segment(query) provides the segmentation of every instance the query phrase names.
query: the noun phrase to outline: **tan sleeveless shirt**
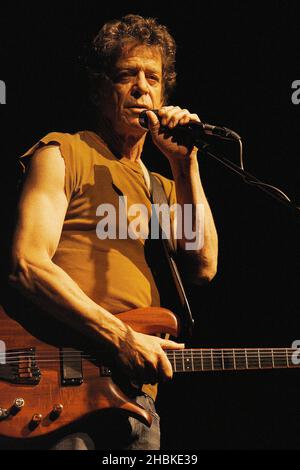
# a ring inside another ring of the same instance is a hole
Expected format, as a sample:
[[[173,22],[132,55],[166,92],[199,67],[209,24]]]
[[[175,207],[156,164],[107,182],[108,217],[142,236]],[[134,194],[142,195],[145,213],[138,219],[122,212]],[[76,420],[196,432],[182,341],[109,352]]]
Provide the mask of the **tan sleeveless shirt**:
[[[145,258],[143,239],[119,239],[118,235],[121,223],[119,206],[120,196],[126,196],[128,208],[134,204],[143,204],[148,208],[149,218],[151,213],[150,193],[144,177],[143,169],[138,162],[133,162],[125,157],[117,159],[98,135],[91,131],[82,131],[75,134],[52,132],[44,137],[20,158],[26,169],[26,162],[39,146],[53,143],[58,144],[65,163],[65,192],[69,203],[58,247],[52,261],[67,272],[70,276],[90,298],[113,314],[139,307],[160,306],[159,294],[152,275]],[[97,215],[97,209],[101,204],[112,204],[116,210],[115,225],[116,239],[100,239],[97,235],[96,228],[102,217]],[[156,174],[164,188],[169,204],[176,204],[175,186],[173,181]],[[154,398],[155,392],[152,386],[145,386],[146,391]]]

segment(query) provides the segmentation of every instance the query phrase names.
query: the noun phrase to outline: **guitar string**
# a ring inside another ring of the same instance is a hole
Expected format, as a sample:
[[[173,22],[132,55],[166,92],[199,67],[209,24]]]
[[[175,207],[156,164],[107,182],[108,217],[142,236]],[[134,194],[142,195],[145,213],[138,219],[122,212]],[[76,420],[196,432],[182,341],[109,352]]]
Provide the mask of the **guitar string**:
[[[203,354],[214,355],[230,354],[236,356],[244,356],[250,354],[269,355],[274,353],[276,354],[283,353],[281,354],[292,353],[299,350],[300,348],[244,348],[246,349],[238,348],[227,348],[207,349],[187,348],[189,349],[179,350],[163,350],[167,353],[170,354],[180,355],[179,356],[191,354]],[[37,353],[35,351],[29,352],[27,348],[23,350],[14,350],[0,353],[0,357],[5,355],[7,357],[15,357],[17,358],[21,356],[22,358],[27,357],[37,357],[37,355],[48,354],[52,355],[61,354],[65,357],[66,356],[71,356],[75,357],[82,356],[86,356],[90,353],[83,351],[78,350],[74,351],[63,351],[55,352],[52,350],[44,350]],[[91,351],[91,353],[96,354],[102,351]]]
[[[38,360],[38,363],[52,362],[55,363],[61,362],[61,359],[57,359],[53,358],[54,359],[46,359]],[[8,361],[4,364],[3,365],[9,364],[10,365],[16,364],[20,365],[20,363],[21,362],[13,360],[15,361]],[[278,358],[277,357],[275,361],[273,361],[277,363],[279,358],[280,359],[286,363],[286,357],[281,356],[283,357]],[[94,358],[88,358],[89,360],[97,362],[95,361],[98,361]],[[218,360],[221,360],[223,358],[218,358]],[[24,369],[26,366],[24,361]],[[201,360],[201,358],[199,358],[199,363]],[[209,362],[212,363],[211,359]],[[227,357],[226,359],[227,360],[228,363]],[[171,357],[170,359],[172,359]],[[207,357],[206,359],[208,359]],[[252,359],[254,359],[253,357]],[[290,357],[289,359],[291,359]],[[198,361],[198,358],[197,359]]]
[[[208,360],[212,367],[218,367],[215,361],[222,362],[228,362],[229,358],[234,364],[234,360],[233,356],[227,356],[222,355],[214,356],[212,360],[211,356],[208,356],[202,354],[195,357],[193,357],[191,362],[198,367],[200,361],[202,371],[207,365]],[[258,357],[252,355],[246,359],[244,355],[239,357],[235,357],[237,364],[232,368],[241,368],[240,358],[246,363],[246,368],[254,368],[253,361],[258,362],[258,368],[267,367],[264,361],[267,357],[262,357],[260,362]],[[282,365],[292,366],[297,366],[297,364],[289,364],[292,356],[281,354],[280,356],[270,357],[267,359],[272,361],[272,368],[280,367]],[[180,356],[174,359],[174,354],[168,350],[167,357],[172,361],[174,361],[175,367],[180,367],[182,363],[184,367],[188,367],[184,360],[191,358]],[[36,358],[38,364],[47,363],[61,363],[61,358],[51,358],[47,359],[47,355],[45,358]],[[21,366],[20,369],[26,369],[26,361],[20,361],[18,357],[18,360],[9,359],[5,364],[12,365],[16,365]],[[97,361],[97,359],[90,356],[80,356],[91,361]],[[32,359],[31,355],[28,359]],[[75,358],[78,359],[78,354]],[[226,368],[225,363],[223,368]],[[74,357],[68,358],[73,359]]]
[[[299,368],[300,364],[287,364],[286,360],[280,363],[276,362],[276,364],[268,365],[249,364],[244,366],[245,365],[235,365],[225,364],[220,367],[214,363],[213,366],[209,366],[206,364],[197,364],[192,366],[184,364],[180,364],[176,363],[174,367],[176,372],[194,371],[217,370],[215,371],[226,370],[233,370],[264,369],[289,368]],[[60,364],[59,360],[52,359],[48,360],[41,361],[41,363],[47,363],[56,364]],[[26,374],[26,369],[30,369],[25,367],[24,368],[24,374]],[[22,368],[18,369],[22,371]]]
[[[254,359],[257,360],[261,359],[263,361],[267,359],[276,361],[280,359],[286,360],[286,358],[291,359],[297,350],[293,350],[292,352],[282,352],[279,354],[262,353],[258,354],[254,353],[240,354],[224,354],[220,353],[216,354],[207,353],[175,354],[172,352],[166,352],[167,357],[171,359],[182,360],[208,360],[212,362],[213,360],[226,359],[226,360],[230,359],[239,361],[241,360],[245,361]],[[6,358],[2,356],[6,363],[20,363],[32,360],[40,362],[46,360],[57,359],[57,354],[41,356],[43,355],[28,356],[14,356]],[[99,358],[86,354],[79,355],[69,355],[61,357],[60,360],[64,359],[68,360],[77,359],[87,359],[93,361],[99,361]]]
[[[267,350],[258,349],[252,350],[248,349],[244,351],[240,350],[235,351],[231,350],[197,350],[193,349],[179,350],[164,350],[166,354],[180,357],[191,356],[195,357],[200,356],[218,357],[224,355],[235,357],[244,357],[253,355],[258,356],[271,356],[276,355],[276,357],[283,355],[292,354],[300,350],[299,348],[294,349],[288,348],[277,349],[269,349]],[[11,359],[31,359],[39,357],[54,357],[57,355],[61,355],[68,358],[73,357],[92,357],[91,353],[95,354],[97,352],[93,351],[90,353],[81,351],[71,352],[73,351],[67,352],[41,351],[37,353],[28,353],[28,351],[18,351],[0,353],[0,357],[7,357]]]
[[[219,356],[214,356],[213,359],[210,357],[201,355],[196,357],[194,355],[193,360],[195,362],[205,362],[209,361],[215,367],[215,361],[223,361],[228,362],[228,358],[234,363],[234,358],[230,356],[225,357],[221,355]],[[265,365],[264,361],[267,359],[277,364],[287,364],[287,358],[290,362],[292,355],[286,356],[288,355],[278,355],[274,357],[265,357],[261,358],[262,365]],[[35,360],[38,364],[45,363],[60,363],[63,358],[35,358]],[[14,364],[23,366],[23,368],[26,368],[26,360],[21,360],[9,359],[5,364],[14,365]],[[181,361],[183,364],[187,358],[190,360],[190,358],[179,357],[175,358],[172,354],[166,356],[171,360],[177,360],[174,365],[179,366]],[[259,358],[256,356],[251,356],[247,358],[247,359],[253,366],[253,359],[255,362],[259,362]],[[235,360],[240,364],[240,360],[243,359],[243,362],[247,362],[244,355],[239,357],[235,357]],[[96,362],[99,360],[90,356],[83,356],[81,357]],[[74,357],[70,357],[72,358],[67,359],[74,359]],[[32,357],[28,358],[32,360]],[[78,356],[75,357],[78,359]]]

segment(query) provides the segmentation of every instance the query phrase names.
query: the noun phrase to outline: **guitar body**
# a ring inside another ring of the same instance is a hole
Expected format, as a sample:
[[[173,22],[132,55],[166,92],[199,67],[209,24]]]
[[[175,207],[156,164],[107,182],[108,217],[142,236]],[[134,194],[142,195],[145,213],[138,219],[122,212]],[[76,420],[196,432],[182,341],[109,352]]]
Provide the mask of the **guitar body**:
[[[105,409],[116,408],[150,426],[152,417],[132,399],[129,399],[120,386],[112,378],[109,372],[98,361],[86,358],[73,347],[82,347],[83,338],[71,333],[70,328],[60,323],[49,323],[57,327],[50,329],[43,317],[35,322],[41,334],[32,334],[18,322],[9,316],[0,307],[0,340],[4,342],[6,347],[6,364],[0,364],[0,435],[15,438],[31,438],[48,434],[77,421],[93,413],[100,412]],[[118,314],[119,318],[137,331],[148,334],[166,332],[176,337],[178,328],[176,316],[167,309],[153,308],[138,309]],[[68,369],[68,385],[63,382],[62,355],[61,348],[66,348],[65,356]],[[76,370],[72,380],[72,356],[81,364],[82,379],[78,380]],[[84,351],[89,349],[85,339],[86,349],[79,349]],[[18,406],[14,405],[16,399]]]
[[[28,439],[49,434],[77,422],[85,417],[111,409],[116,409],[139,420],[148,426],[151,426],[151,415],[134,401],[137,392],[128,379],[118,377],[107,368],[104,352],[100,354],[99,345],[74,331],[69,327],[40,312],[21,311],[12,318],[0,306],[0,435],[11,438]],[[293,370],[300,368],[300,352],[298,348],[255,348],[197,349],[165,350],[174,372],[189,372],[261,370],[283,368]],[[141,308],[118,314],[117,317],[136,331],[147,334],[167,333],[174,337],[178,335],[179,327],[177,317],[166,308]],[[5,344],[6,349],[5,354],[1,349]]]

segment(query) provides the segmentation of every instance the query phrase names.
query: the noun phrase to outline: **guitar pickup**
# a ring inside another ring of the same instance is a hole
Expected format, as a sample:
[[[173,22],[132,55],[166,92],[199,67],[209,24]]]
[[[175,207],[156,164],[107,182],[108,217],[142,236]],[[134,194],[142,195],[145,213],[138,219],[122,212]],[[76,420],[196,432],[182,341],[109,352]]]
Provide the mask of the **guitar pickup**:
[[[67,386],[80,386],[83,382],[82,361],[81,352],[71,348],[62,348],[60,351],[61,367],[62,381],[62,385]]]

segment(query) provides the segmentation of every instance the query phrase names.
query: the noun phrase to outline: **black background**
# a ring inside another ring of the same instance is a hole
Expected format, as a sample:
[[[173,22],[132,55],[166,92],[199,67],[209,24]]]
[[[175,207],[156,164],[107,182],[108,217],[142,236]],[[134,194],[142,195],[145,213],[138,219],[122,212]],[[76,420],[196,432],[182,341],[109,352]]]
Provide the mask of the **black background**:
[[[291,83],[300,78],[299,27],[300,9],[296,1],[240,2],[202,1],[187,1],[181,2],[123,2],[122,6],[112,2],[14,2],[7,6],[1,5],[0,28],[0,79],[7,83],[7,104],[0,107],[1,193],[1,248],[4,274],[16,191],[16,156],[22,153],[42,136],[51,131],[74,132],[90,126],[85,77],[76,60],[83,45],[107,20],[131,13],[155,17],[169,28],[178,45],[177,63],[178,85],[171,102],[198,113],[203,121],[226,126],[236,130],[243,137],[245,168],[264,181],[278,187],[299,205],[298,177],[300,105],[293,105]],[[195,333],[191,344],[196,347],[272,347],[289,346],[296,339],[300,339],[298,289],[298,229],[295,215],[287,208],[263,193],[247,185],[214,160],[199,155],[202,180],[218,229],[220,250],[218,274],[208,287],[191,289],[191,301],[196,322]],[[300,448],[300,382],[298,370],[189,374],[175,377],[172,383],[162,386],[158,405],[161,415],[164,449],[271,449]],[[147,142],[144,160],[149,168],[171,176],[164,158]],[[238,147],[231,143],[216,143],[214,148],[238,163]],[[7,295],[4,282],[1,293]]]

